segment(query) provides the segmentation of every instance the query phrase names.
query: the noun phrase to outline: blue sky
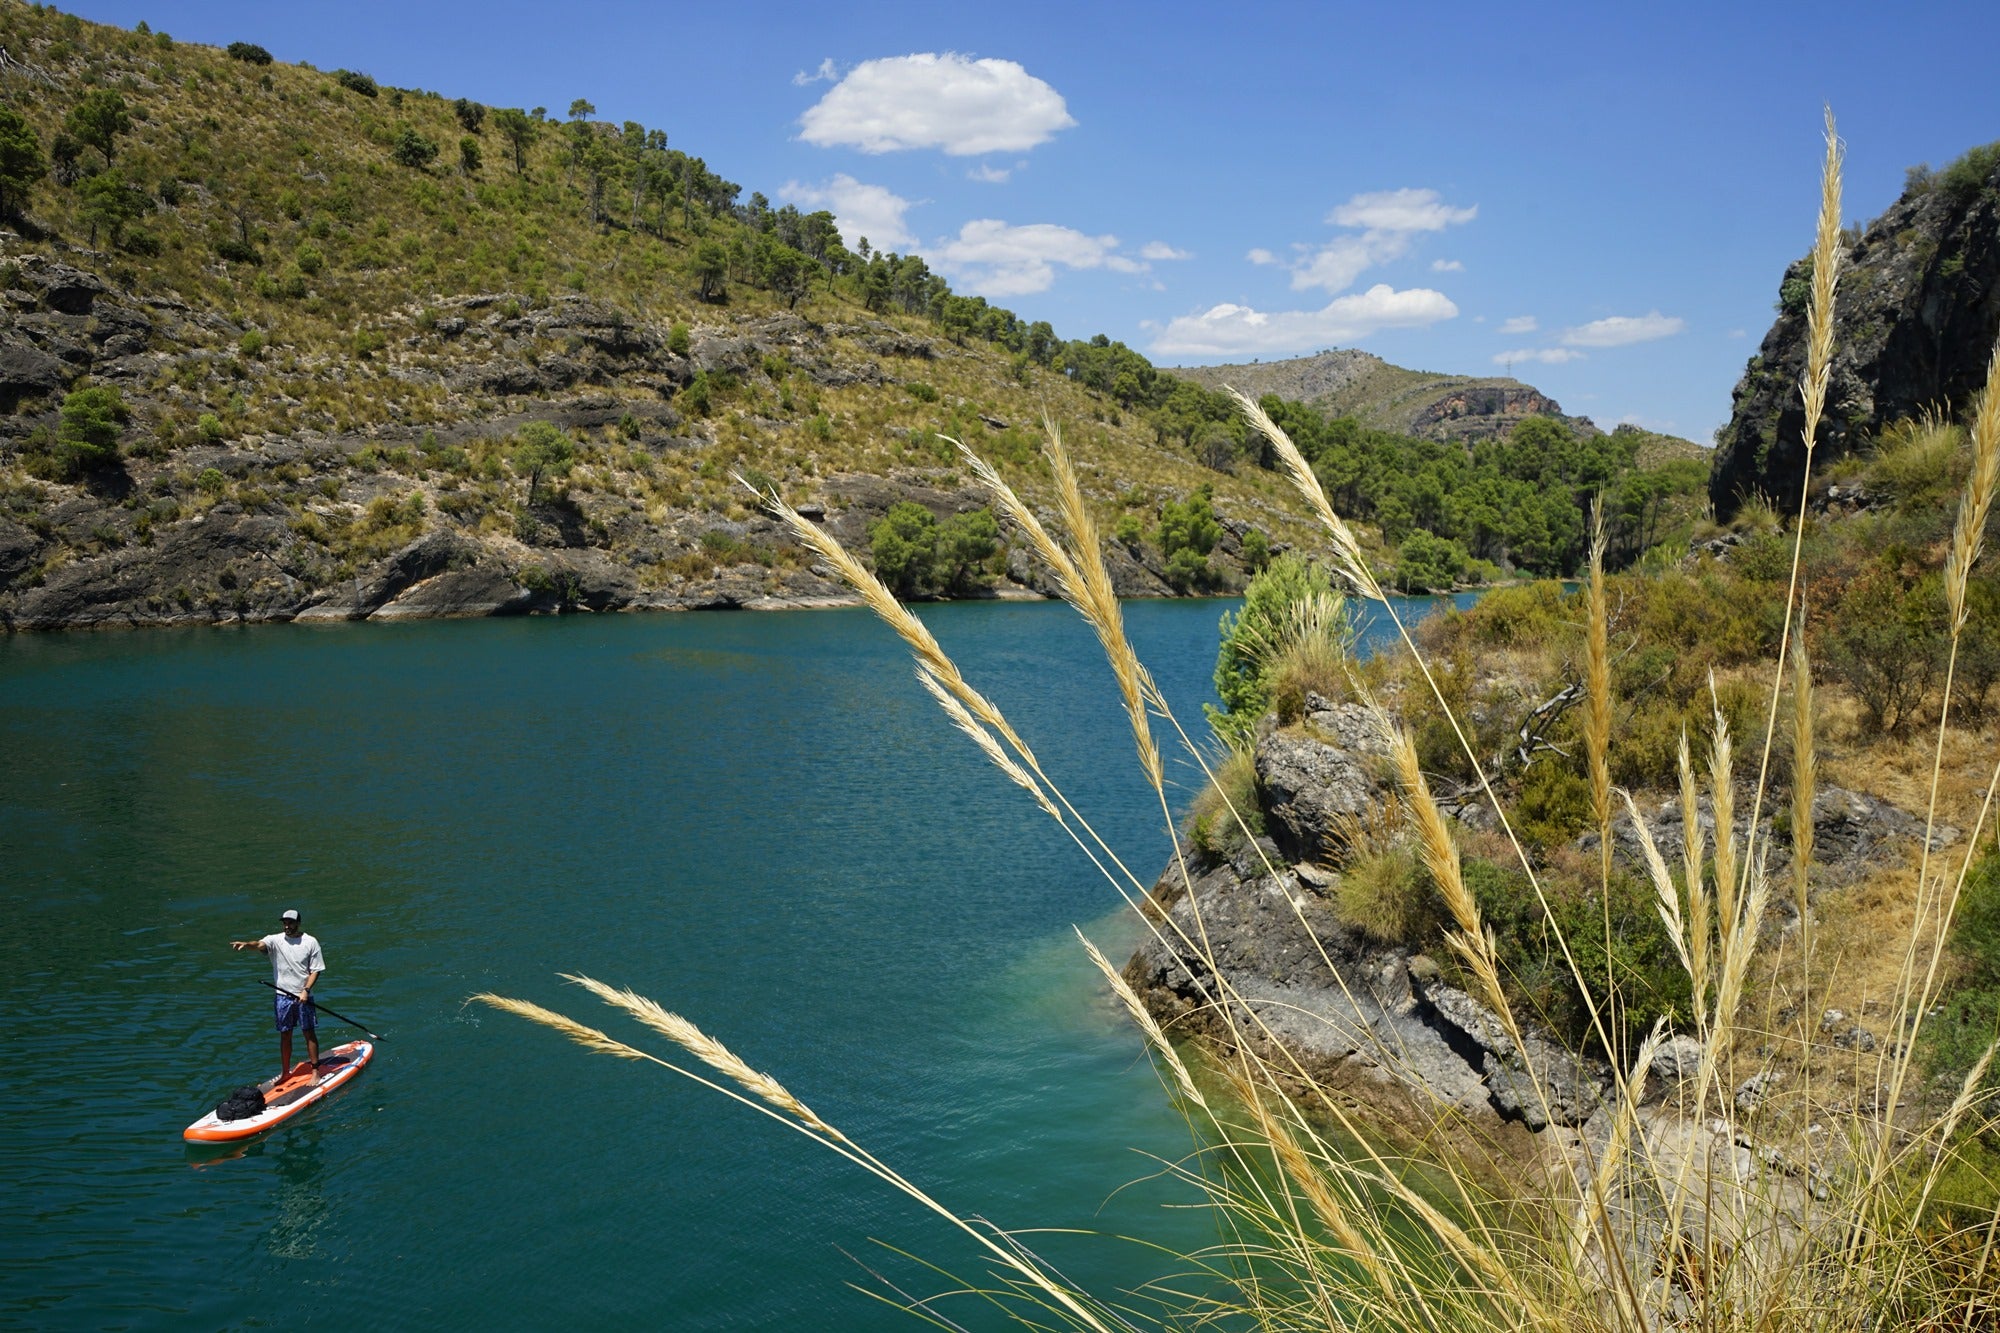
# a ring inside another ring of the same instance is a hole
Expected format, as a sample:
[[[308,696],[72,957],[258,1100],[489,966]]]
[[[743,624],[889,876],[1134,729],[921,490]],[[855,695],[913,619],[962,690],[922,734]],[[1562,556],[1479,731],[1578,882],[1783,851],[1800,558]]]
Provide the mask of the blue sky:
[[[640,120],[750,192],[836,212],[852,240],[923,254],[963,291],[980,293],[1071,338],[1108,333],[1165,364],[1280,358],[1343,345],[1428,371],[1517,375],[1607,427],[1625,419],[1706,442],[1728,414],[1730,390],[1768,327],[1783,266],[1808,248],[1816,207],[1822,107],[1831,104],[1848,147],[1846,217],[1871,218],[1897,197],[1908,165],[1944,162],[2000,135],[2000,4],[1470,5],[1218,4],[792,5],[765,3],[429,3],[86,0],[63,7],[127,28],[141,19],[188,41],[257,41],[281,59],[362,70],[389,84],[562,113],[581,96],[607,121]]]

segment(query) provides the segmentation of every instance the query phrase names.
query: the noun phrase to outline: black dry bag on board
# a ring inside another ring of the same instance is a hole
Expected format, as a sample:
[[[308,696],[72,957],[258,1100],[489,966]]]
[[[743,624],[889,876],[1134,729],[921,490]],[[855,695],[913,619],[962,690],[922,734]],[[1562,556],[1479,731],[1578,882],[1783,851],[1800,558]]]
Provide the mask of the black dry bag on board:
[[[260,1088],[254,1085],[246,1085],[236,1089],[217,1105],[215,1112],[217,1118],[223,1121],[232,1121],[244,1119],[260,1114],[265,1108],[265,1098]]]

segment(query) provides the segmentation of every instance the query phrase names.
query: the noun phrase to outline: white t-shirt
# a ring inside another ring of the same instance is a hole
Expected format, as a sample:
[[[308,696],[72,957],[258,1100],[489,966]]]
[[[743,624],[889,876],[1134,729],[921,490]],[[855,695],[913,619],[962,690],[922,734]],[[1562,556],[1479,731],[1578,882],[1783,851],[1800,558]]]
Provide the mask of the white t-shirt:
[[[319,942],[309,933],[301,933],[296,940],[281,932],[267,936],[261,941],[273,964],[275,985],[295,995],[301,992],[309,975],[324,972],[325,965]]]

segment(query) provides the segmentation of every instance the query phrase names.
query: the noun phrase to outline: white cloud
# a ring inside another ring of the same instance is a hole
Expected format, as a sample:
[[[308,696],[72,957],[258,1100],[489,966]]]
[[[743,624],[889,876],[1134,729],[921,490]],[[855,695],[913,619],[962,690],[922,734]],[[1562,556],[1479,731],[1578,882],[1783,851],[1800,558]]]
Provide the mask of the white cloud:
[[[1408,249],[1408,234],[1389,232],[1370,232],[1357,236],[1338,237],[1292,267],[1291,287],[1295,290],[1322,288],[1331,294],[1345,290],[1367,269],[1398,257]]]
[[[1293,290],[1321,288],[1331,294],[1346,290],[1364,271],[1397,259],[1408,253],[1415,235],[1469,222],[1476,216],[1477,208],[1454,208],[1443,203],[1436,190],[1409,188],[1356,195],[1327,215],[1327,223],[1361,229],[1358,233],[1336,237],[1291,266]],[[1455,271],[1463,266],[1454,261],[1439,260],[1431,266],[1438,271]]]
[[[1404,188],[1397,190],[1358,194],[1329,213],[1326,222],[1342,226],[1392,232],[1415,232],[1436,231],[1473,220],[1477,212],[1476,206],[1457,210],[1443,203],[1438,192],[1431,189]]]
[[[1249,262],[1258,265],[1275,265],[1280,262],[1278,256],[1268,249],[1258,247],[1250,250],[1246,256]]]
[[[1677,334],[1685,329],[1685,321],[1678,317],[1665,317],[1656,310],[1644,316],[1615,316],[1597,320],[1567,330],[1560,339],[1565,345],[1579,347],[1610,348],[1659,339]]]
[[[1317,311],[1264,312],[1236,304],[1220,304],[1200,314],[1174,318],[1151,344],[1152,352],[1192,356],[1232,356],[1303,351],[1353,341],[1383,329],[1421,327],[1457,316],[1458,308],[1440,292],[1421,288],[1398,291],[1379,283],[1362,293],[1337,298]]]
[[[801,117],[802,139],[819,147],[847,146],[871,153],[933,147],[955,156],[1028,150],[1075,124],[1060,93],[1013,61],[971,58],[950,52],[917,54],[866,61],[855,67]]]
[[[1555,348],[1521,349],[1495,354],[1492,359],[1494,364],[1503,365],[1526,362],[1554,365],[1564,364],[1585,358],[1585,353],[1562,347]]]
[[[1192,252],[1177,249],[1169,244],[1161,241],[1151,241],[1141,247],[1140,254],[1142,259],[1153,262],[1176,261],[1192,259]]]
[[[1733,328],[1728,330],[1726,336],[1731,339],[1741,339],[1747,337],[1747,330],[1743,328]]]
[[[832,58],[828,57],[822,61],[815,72],[809,75],[802,70],[794,74],[792,81],[795,86],[803,87],[818,82],[832,82],[838,80],[839,76],[837,68]]]
[[[1012,169],[996,167],[988,164],[983,164],[967,171],[967,178],[976,182],[990,184],[1006,183],[1011,177]]]
[[[1510,317],[1497,327],[1501,335],[1516,336],[1534,332],[1539,328],[1538,320],[1532,315]]]
[[[1461,261],[1440,258],[1432,261],[1430,266],[1433,271],[1440,272],[1460,272],[1465,268]]]
[[[907,253],[916,247],[917,239],[908,229],[904,217],[912,203],[881,186],[866,184],[842,172],[820,186],[807,186],[791,180],[778,191],[780,199],[809,210],[827,209],[833,213],[845,244],[852,248],[865,236],[873,248]]]
[[[1015,226],[992,218],[966,222],[957,237],[944,243],[930,255],[935,266],[973,293],[990,297],[1007,297],[1044,291],[1052,284],[1057,266],[1075,270],[1107,269],[1123,273],[1145,273],[1148,265],[1118,252],[1118,239],[1112,235],[1091,236],[1074,229],[1046,223]]]

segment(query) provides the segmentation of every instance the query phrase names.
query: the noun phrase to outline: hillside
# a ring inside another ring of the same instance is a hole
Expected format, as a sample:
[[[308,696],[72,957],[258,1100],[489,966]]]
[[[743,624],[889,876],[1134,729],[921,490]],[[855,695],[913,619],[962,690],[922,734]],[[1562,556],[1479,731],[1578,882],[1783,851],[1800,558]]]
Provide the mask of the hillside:
[[[761,514],[731,472],[775,484],[858,548],[896,501],[915,500],[941,522],[979,505],[943,434],[993,455],[1028,496],[1039,494],[1041,419],[1045,408],[1080,454],[1107,527],[1130,517],[1118,577],[1130,594],[1226,588],[1239,581],[1245,534],[1283,545],[1294,529],[1268,474],[1227,475],[1200,466],[1057,369],[1053,335],[950,292],[916,260],[845,252],[828,216],[771,208],[641,125],[597,123],[581,100],[568,123],[276,62],[254,47],[228,53],[8,2],[0,4],[0,88],[41,169],[13,176],[0,199],[0,285],[10,316],[0,331],[0,622],[13,626],[483,613],[499,610],[788,604],[840,594]],[[1202,552],[1172,570],[1159,538],[1161,512],[1207,486],[1217,515]],[[1001,549],[950,575],[912,577],[911,595],[1031,585],[1028,564]],[[556,426],[570,454],[538,472],[520,452],[534,423]],[[108,391],[95,421],[66,421],[63,404],[85,389]],[[1042,342],[1028,355],[993,340],[996,330]],[[118,106],[94,142],[90,107]]]
[[[1556,401],[1513,378],[1456,376],[1401,368],[1368,353],[1351,349],[1334,349],[1311,356],[1278,361],[1218,366],[1163,368],[1166,373],[1214,390],[1228,384],[1257,397],[1272,393],[1286,400],[1307,403],[1334,417],[1351,416],[1366,427],[1424,439],[1471,441],[1501,437],[1530,416],[1546,416],[1560,420],[1580,435],[1592,435],[1599,429],[1587,417],[1565,417]]]
[[[1045,414],[1074,447],[1124,595],[1224,592],[1305,534],[1267,453],[1231,402],[1101,335],[1080,341],[953,290],[920,256],[846,250],[831,214],[771,206],[655,127],[605,121],[580,97],[566,118],[380,85],[364,72],[284,64],[244,42],[220,50],[0,0],[0,400],[0,625],[15,627],[797,605],[845,595],[732,478],[777,488],[853,548],[888,559],[906,597],[1038,595],[1041,575],[990,518],[948,439],[986,454],[1033,504],[1046,501]],[[1349,439],[1315,406],[1290,419],[1317,465],[1340,477],[1379,561],[1407,587],[1444,586],[1520,568],[1569,574],[1582,555],[1583,508],[1598,488],[1623,485],[1621,559],[1674,535],[1628,441],[1576,451],[1589,423],[1493,455],[1387,432]],[[1369,358],[1366,402],[1411,407],[1403,431],[1481,419],[1489,434],[1556,406],[1524,387],[1487,411],[1485,381],[1452,381],[1456,396],[1402,392],[1413,375]]]

